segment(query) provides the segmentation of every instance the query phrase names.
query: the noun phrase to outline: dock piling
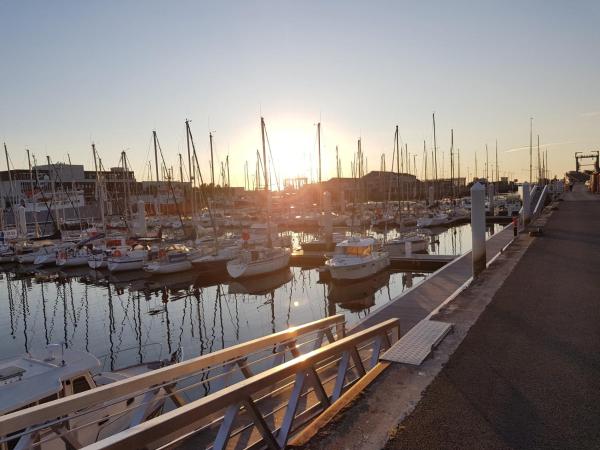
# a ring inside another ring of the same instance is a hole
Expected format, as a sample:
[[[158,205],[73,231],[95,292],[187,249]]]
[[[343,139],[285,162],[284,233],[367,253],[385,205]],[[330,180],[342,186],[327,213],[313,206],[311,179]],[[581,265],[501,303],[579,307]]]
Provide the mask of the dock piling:
[[[472,258],[473,278],[477,277],[485,268],[486,264],[486,255],[485,232],[486,223],[485,216],[485,200],[486,188],[478,182],[473,184],[471,191],[471,220],[472,242]]]
[[[523,207],[522,205],[523,212],[523,216],[524,226],[528,225],[531,219],[531,196],[530,183],[524,182],[522,186],[522,199]]]

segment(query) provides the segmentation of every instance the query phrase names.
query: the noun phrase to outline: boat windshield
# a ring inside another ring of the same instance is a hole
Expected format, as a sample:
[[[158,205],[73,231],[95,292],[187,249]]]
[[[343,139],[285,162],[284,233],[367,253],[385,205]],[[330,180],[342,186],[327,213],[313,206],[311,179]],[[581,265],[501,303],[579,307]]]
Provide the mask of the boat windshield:
[[[351,256],[367,256],[371,254],[371,246],[344,246],[346,247],[342,247],[342,250],[343,254]]]

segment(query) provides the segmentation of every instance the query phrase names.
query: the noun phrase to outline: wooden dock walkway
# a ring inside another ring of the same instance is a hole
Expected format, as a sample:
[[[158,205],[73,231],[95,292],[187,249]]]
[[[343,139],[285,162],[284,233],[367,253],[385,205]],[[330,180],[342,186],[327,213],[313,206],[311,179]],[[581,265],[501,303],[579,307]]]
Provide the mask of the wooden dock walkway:
[[[410,290],[402,294],[372,313],[352,328],[352,332],[358,331],[390,318],[400,318],[401,334],[405,333],[427,316],[470,279],[472,274],[471,252],[469,251],[443,267]],[[498,233],[490,237],[486,243],[486,255],[488,262],[513,240],[513,232],[512,227],[508,226]]]

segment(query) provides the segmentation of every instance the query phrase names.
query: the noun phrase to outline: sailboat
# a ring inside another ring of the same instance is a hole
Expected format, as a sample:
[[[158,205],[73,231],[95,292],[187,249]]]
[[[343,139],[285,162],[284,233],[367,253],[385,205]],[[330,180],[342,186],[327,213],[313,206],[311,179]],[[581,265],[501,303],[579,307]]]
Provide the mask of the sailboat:
[[[268,274],[284,268],[288,266],[291,253],[290,249],[281,247],[273,247],[271,239],[270,228],[270,196],[268,166],[267,161],[265,141],[265,134],[266,130],[264,118],[261,117],[261,129],[263,156],[264,178],[265,180],[264,187],[267,203],[267,248],[242,249],[239,257],[227,263],[227,271],[232,278],[240,278]]]

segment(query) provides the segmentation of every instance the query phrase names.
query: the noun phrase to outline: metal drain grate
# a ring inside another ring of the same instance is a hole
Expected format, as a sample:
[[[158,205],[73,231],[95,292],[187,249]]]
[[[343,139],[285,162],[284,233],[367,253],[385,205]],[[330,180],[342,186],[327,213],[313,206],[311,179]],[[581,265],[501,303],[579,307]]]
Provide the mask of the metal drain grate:
[[[449,332],[452,328],[452,324],[448,323],[424,319],[415,326],[380,357],[381,360],[414,365],[420,365],[432,351],[434,347],[438,345]]]

